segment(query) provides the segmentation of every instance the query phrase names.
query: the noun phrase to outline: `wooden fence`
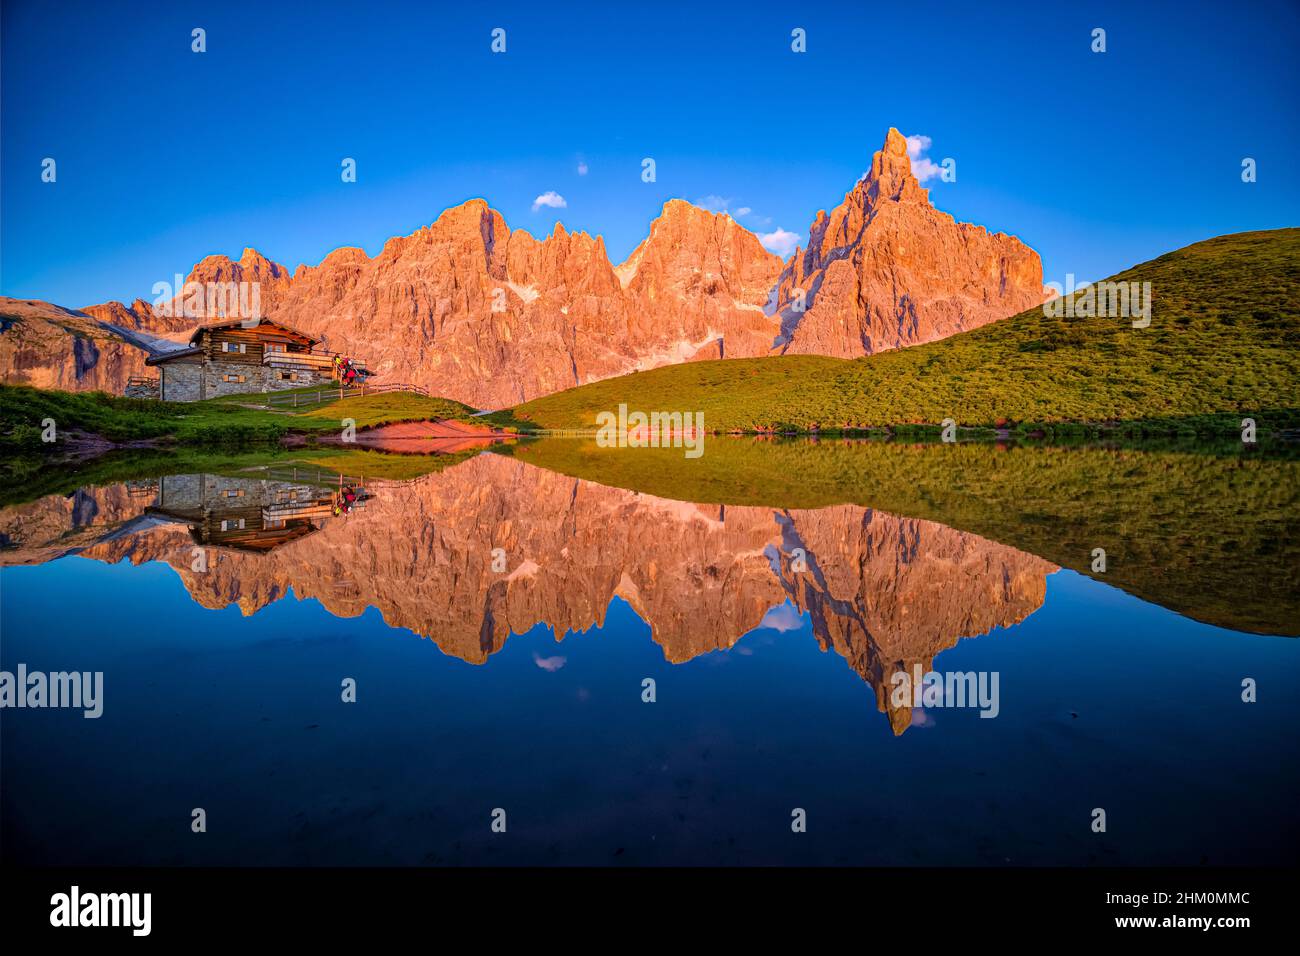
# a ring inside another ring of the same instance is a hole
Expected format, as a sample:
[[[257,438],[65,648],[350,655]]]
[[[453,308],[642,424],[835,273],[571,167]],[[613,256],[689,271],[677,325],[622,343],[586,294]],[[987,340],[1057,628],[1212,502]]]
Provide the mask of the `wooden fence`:
[[[410,484],[409,480],[367,478],[361,475],[345,475],[315,466],[297,465],[282,465],[270,467],[264,470],[266,478],[275,481],[298,484],[306,484],[326,488],[340,488],[349,486],[357,490],[402,487]]]
[[[428,390],[422,386],[406,383],[391,383],[378,385],[366,384],[356,387],[322,387],[313,391],[298,391],[283,393],[269,393],[265,396],[267,406],[274,408],[307,408],[325,403],[352,397],[391,393],[405,393],[429,397]]]

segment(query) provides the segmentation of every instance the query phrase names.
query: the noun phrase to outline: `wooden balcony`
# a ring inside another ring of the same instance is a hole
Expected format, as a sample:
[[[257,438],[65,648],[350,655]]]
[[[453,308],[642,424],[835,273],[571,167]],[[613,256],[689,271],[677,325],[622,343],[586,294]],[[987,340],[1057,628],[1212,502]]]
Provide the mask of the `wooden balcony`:
[[[329,356],[307,352],[289,352],[267,351],[263,356],[263,365],[280,368],[297,368],[330,371],[333,366],[333,358]]]
[[[264,520],[286,520],[294,518],[308,518],[329,517],[333,514],[332,501],[308,501],[297,502],[280,502],[264,506],[262,510],[262,516]]]

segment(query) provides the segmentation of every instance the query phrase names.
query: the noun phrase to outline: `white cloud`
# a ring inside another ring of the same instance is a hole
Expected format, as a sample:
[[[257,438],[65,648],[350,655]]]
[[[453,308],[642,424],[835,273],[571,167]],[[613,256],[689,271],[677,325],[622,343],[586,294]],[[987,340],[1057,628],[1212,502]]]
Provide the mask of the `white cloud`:
[[[940,176],[942,172],[942,168],[928,157],[921,154],[930,149],[933,140],[928,136],[918,134],[906,137],[908,154],[911,164],[913,174],[921,184],[925,183]]]
[[[539,195],[533,202],[531,211],[536,212],[543,206],[554,208],[567,208],[567,202],[561,195],[552,190]]]
[[[769,609],[760,622],[759,627],[778,631],[783,633],[798,630],[803,627],[803,616],[787,602]]]
[[[733,199],[715,194],[710,194],[695,200],[694,205],[716,214],[725,213],[736,219],[752,216],[753,211],[750,206],[743,206],[732,208]],[[771,218],[756,217],[752,221],[757,224],[771,225]]]
[[[545,671],[552,673],[557,671],[563,667],[568,660],[563,656],[542,657],[534,651],[533,656],[534,661],[537,666]]]
[[[922,184],[939,177],[943,171],[942,167],[921,154],[929,150],[932,143],[931,137],[919,134],[906,136],[907,150],[913,175],[917,178],[918,182]],[[862,182],[869,175],[870,169],[862,173],[857,182]]]
[[[908,156],[914,160],[920,157],[921,153],[928,150],[932,146],[932,141],[931,137],[919,134],[915,134],[906,137]]]
[[[588,165],[583,161],[579,161],[577,167],[577,174],[580,176],[584,176],[588,173],[589,169]]]
[[[696,200],[694,204],[712,213],[724,213],[728,211],[731,199],[713,194],[711,194]]]
[[[778,227],[775,231],[768,233],[760,233],[758,237],[764,248],[784,258],[794,251],[800,240],[798,235]]]

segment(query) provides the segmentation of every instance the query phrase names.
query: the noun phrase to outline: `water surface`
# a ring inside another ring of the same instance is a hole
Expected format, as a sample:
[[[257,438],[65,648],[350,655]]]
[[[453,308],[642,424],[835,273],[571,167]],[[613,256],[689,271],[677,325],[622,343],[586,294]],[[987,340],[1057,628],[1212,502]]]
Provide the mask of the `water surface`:
[[[16,500],[0,513],[3,669],[103,671],[104,716],[90,721],[74,710],[5,710],[3,825],[5,859],[27,863],[478,864],[511,863],[1171,864],[1289,862],[1295,858],[1297,671],[1294,545],[1278,534],[1296,523],[1294,462],[1226,456],[1081,450],[712,443],[700,464],[666,455],[603,457],[588,443],[550,441],[441,460],[432,472],[400,480],[367,478],[354,457],[332,470],[304,463],[139,477]],[[998,675],[997,717],[973,707],[918,707],[893,695],[898,674],[917,671]],[[207,810],[208,833],[190,832],[192,808]],[[1093,546],[1106,547],[1108,570],[1093,572]],[[1257,681],[1258,702],[1241,701],[1243,679]],[[1107,832],[1092,832],[1093,809],[1106,809]],[[356,680],[356,703],[340,700],[344,679]],[[805,811],[807,832],[791,832],[794,810]],[[490,829],[496,808],[506,811],[506,833]]]

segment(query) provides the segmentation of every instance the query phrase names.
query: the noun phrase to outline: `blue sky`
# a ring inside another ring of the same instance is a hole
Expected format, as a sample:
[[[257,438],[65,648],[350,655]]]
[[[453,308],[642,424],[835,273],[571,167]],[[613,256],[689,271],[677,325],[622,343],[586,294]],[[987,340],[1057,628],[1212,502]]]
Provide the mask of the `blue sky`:
[[[3,7],[0,292],[73,306],[144,296],[204,256],[254,247],[292,269],[348,244],[376,253],[389,236],[408,234],[469,197],[483,196],[515,227],[545,235],[556,222],[603,236],[616,264],[634,248],[667,198],[725,197],[742,222],[759,233],[805,233],[816,210],[835,206],[869,164],[888,127],[931,138],[930,158],[956,160],[956,183],[928,182],[935,205],[961,219],[1018,235],[1042,254],[1046,280],[1099,278],[1187,243],[1229,232],[1300,224],[1299,154],[1300,8],[1289,2],[956,4],[790,3],[511,4],[367,3],[7,3]],[[1257,160],[1258,182],[1241,183],[1242,158]],[[357,159],[357,183],[341,182],[342,158]],[[566,207],[532,207],[548,190],[564,196]],[[489,51],[494,27],[507,30],[504,56]],[[1089,50],[1094,27],[1107,30],[1107,53]],[[207,53],[190,52],[194,27],[206,29]],[[807,53],[789,49],[794,27],[807,30]],[[40,181],[45,156],[57,161],[57,183]],[[657,182],[641,182],[642,158],[656,160]]]

